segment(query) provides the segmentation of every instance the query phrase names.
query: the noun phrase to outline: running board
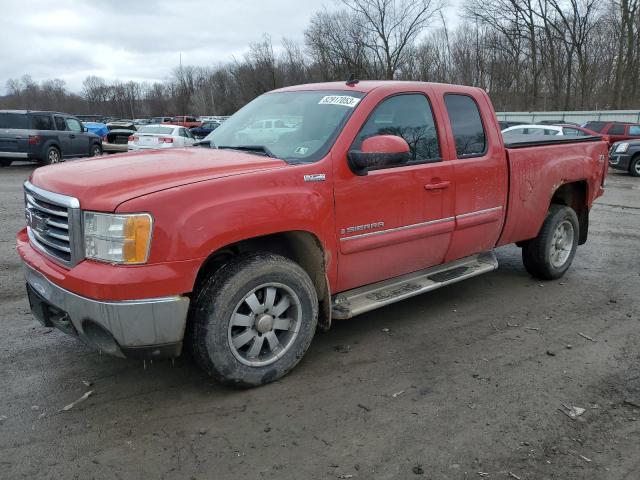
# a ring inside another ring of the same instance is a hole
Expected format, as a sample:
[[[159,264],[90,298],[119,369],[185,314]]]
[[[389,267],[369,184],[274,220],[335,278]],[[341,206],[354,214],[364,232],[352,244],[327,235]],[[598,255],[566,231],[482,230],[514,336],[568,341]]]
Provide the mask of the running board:
[[[466,279],[492,271],[498,268],[498,262],[494,252],[486,252],[467,257],[451,262],[365,286],[337,294],[333,299],[332,318],[337,319],[347,319],[366,312]]]

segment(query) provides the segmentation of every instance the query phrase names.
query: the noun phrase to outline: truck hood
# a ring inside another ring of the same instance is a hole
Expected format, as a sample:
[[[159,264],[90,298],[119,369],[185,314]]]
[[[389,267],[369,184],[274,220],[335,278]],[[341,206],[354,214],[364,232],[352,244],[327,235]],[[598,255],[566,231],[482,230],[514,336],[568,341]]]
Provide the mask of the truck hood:
[[[31,183],[46,190],[78,198],[83,209],[101,211],[115,211],[118,205],[130,199],[158,191],[185,185],[234,175],[245,174],[262,170],[287,167],[287,163],[281,160],[237,151],[199,148],[185,148],[120,154],[76,161],[71,161],[36,169],[30,178]]]

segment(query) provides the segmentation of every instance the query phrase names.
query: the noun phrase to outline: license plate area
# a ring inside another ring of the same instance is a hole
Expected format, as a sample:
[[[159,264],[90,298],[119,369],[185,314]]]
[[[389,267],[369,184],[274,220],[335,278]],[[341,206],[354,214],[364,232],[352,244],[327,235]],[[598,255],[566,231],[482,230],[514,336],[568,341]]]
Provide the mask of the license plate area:
[[[54,327],[70,335],[77,336],[78,334],[67,313],[52,305],[34,289],[27,282],[26,286],[28,298],[32,314],[44,327]]]

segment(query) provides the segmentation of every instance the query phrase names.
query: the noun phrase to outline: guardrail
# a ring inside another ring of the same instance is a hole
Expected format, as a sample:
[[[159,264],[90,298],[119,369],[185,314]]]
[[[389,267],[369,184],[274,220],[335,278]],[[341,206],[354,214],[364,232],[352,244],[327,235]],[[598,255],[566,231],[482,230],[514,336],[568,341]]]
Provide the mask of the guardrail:
[[[516,121],[534,124],[543,121],[551,121],[570,122],[582,124],[588,121],[615,121],[640,123],[640,110],[597,110],[593,111],[565,111],[511,112],[497,112],[497,119],[503,121]]]

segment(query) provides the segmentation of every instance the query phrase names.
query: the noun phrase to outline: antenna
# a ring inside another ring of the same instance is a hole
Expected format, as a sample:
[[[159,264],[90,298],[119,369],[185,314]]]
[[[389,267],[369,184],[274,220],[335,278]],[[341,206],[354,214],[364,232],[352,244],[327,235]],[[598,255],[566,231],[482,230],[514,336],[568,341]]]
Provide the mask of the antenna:
[[[350,72],[348,80],[345,82],[347,86],[352,86],[357,84],[358,82],[359,84],[359,80],[355,78],[355,74]]]

